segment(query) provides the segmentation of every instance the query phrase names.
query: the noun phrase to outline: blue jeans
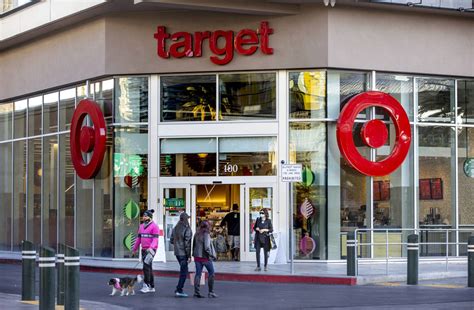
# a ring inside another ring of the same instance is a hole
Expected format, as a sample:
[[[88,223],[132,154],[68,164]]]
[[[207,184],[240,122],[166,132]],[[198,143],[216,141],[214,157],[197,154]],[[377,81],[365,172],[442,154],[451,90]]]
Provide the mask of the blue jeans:
[[[196,273],[195,278],[196,279],[198,284],[202,273],[203,267],[207,267],[206,268],[209,274],[209,278],[211,278],[214,274],[214,269],[213,264],[211,260],[207,261],[209,262],[195,262]]]
[[[176,288],[176,291],[181,293],[183,292],[183,288],[188,274],[188,258],[185,256],[176,256],[177,259],[180,266],[180,271],[178,284]]]

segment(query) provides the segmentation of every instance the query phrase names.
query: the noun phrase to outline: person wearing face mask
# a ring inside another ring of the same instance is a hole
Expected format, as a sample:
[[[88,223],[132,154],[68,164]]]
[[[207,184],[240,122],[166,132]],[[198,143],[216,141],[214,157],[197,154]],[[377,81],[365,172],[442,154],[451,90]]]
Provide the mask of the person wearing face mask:
[[[269,234],[273,232],[273,228],[271,220],[269,218],[269,214],[267,209],[262,209],[260,212],[260,217],[258,217],[254,226],[255,236],[254,243],[256,251],[257,269],[256,267],[255,271],[261,271],[260,262],[260,252],[262,248],[264,252],[264,271],[268,271],[268,266],[267,268],[269,254],[271,247],[270,236]]]
[[[160,229],[152,219],[154,210],[146,210],[143,214],[142,218],[143,222],[140,226],[138,232],[138,236],[132,250],[133,256],[135,256],[138,249],[141,244],[142,248],[143,269],[144,277],[144,282],[143,287],[140,291],[143,293],[155,292],[154,283],[154,279],[152,266],[154,255],[156,254],[158,247],[158,240],[160,232]]]

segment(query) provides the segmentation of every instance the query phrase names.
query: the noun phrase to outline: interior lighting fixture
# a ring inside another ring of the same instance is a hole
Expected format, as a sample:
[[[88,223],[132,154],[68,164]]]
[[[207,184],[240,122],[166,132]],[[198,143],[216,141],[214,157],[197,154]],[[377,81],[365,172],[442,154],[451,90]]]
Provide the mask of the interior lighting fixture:
[[[424,0],[420,0],[420,1],[416,3],[412,2],[407,2],[407,6],[412,7],[414,7],[416,5],[421,5],[423,1]]]
[[[323,0],[324,5],[326,6],[331,5],[331,7],[334,7],[336,3],[336,0]]]

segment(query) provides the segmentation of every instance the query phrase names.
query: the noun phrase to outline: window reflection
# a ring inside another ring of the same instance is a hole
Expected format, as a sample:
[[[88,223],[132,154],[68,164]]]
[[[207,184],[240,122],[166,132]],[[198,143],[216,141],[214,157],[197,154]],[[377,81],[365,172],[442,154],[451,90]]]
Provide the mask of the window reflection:
[[[421,78],[417,80],[418,87],[417,91],[418,99],[418,119],[422,122],[450,122],[454,121],[454,103],[455,97],[454,84],[454,80],[450,80]]]
[[[289,93],[290,107],[290,118],[324,118],[326,113],[326,71],[317,71],[311,72],[291,72],[289,75],[289,87],[290,95]]]
[[[191,75],[189,76],[165,76],[161,77],[161,104],[162,112],[161,121],[208,121],[216,119],[216,75],[207,75],[197,76]]]

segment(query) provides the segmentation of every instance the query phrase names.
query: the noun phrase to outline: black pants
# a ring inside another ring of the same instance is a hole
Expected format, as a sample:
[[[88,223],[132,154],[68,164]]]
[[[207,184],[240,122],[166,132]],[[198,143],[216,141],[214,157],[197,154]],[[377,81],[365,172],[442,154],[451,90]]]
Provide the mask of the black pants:
[[[144,283],[148,285],[150,288],[154,288],[154,278],[153,274],[152,263],[150,265],[143,263]],[[146,250],[142,250],[142,260],[144,260],[147,254],[147,252]]]
[[[265,245],[257,240],[256,241],[256,251],[257,267],[260,267],[260,254],[262,247],[264,251],[264,266],[266,267],[268,263],[269,251],[266,251],[265,246]]]

